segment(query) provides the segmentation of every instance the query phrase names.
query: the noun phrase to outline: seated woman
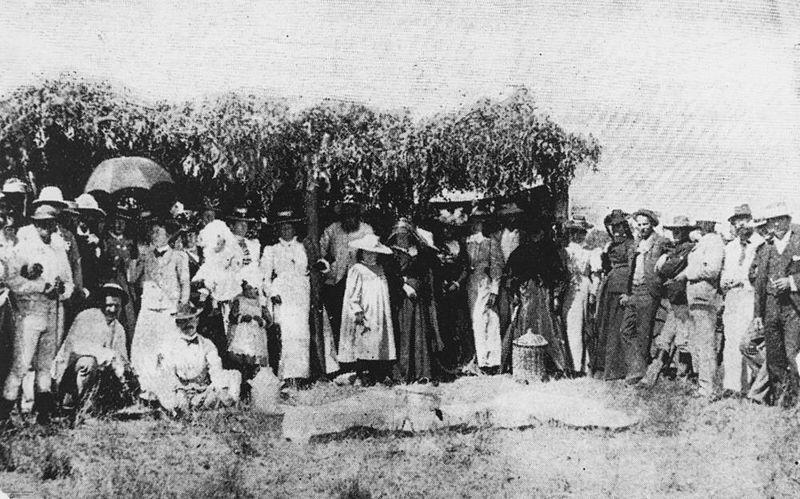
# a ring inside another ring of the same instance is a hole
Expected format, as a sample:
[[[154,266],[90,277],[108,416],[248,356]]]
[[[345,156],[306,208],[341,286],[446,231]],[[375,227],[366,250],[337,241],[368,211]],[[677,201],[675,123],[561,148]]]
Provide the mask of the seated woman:
[[[157,386],[154,391],[160,404],[167,410],[174,414],[191,409],[200,408],[214,408],[220,406],[231,406],[238,400],[242,374],[234,370],[223,370],[219,353],[211,340],[198,335],[197,331],[199,311],[190,305],[186,304],[181,306],[174,316],[176,328],[168,333],[158,355],[158,368],[159,374]]]
[[[114,283],[107,283],[100,287],[100,308],[92,308],[84,310],[76,317],[64,342],[56,357],[54,367],[54,378],[59,390],[60,395],[65,397],[65,407],[80,407],[96,385],[96,391],[107,404],[103,404],[98,400],[94,400],[94,409],[101,411],[120,408],[134,401],[134,396],[131,376],[125,377],[128,366],[125,329],[118,319],[128,294],[122,287]],[[112,374],[103,377],[101,373]],[[128,390],[120,390],[124,385]],[[107,386],[98,386],[98,382]]]

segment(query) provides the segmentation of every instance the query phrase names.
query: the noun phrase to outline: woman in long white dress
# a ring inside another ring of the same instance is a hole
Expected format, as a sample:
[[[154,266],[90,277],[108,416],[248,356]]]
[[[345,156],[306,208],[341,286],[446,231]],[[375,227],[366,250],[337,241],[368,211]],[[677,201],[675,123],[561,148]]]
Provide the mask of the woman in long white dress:
[[[351,267],[347,276],[345,296],[343,304],[341,330],[338,357],[339,362],[353,365],[362,378],[368,371],[370,380],[364,380],[370,382],[383,380],[383,376],[389,373],[387,362],[396,360],[396,349],[391,310],[388,282],[382,266],[378,261],[379,255],[392,255],[392,250],[380,243],[378,236],[368,235],[350,243],[351,247],[359,250],[356,264]]]
[[[263,277],[263,289],[274,319],[281,327],[281,355],[278,375],[283,380],[305,379],[310,377],[310,347],[311,337],[309,321],[310,299],[310,286],[307,256],[304,246],[296,239],[294,223],[300,221],[290,212],[279,212],[278,216],[279,240],[276,244],[265,247],[261,260],[261,270]]]

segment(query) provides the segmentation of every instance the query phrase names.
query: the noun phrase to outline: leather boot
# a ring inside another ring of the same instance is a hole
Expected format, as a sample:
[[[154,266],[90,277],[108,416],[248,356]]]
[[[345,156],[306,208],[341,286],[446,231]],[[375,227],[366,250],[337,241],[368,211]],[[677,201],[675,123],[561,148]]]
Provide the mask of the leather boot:
[[[34,405],[37,414],[36,419],[36,423],[40,425],[48,425],[51,420],[51,416],[55,408],[54,401],[55,400],[53,394],[49,393],[36,393]]]

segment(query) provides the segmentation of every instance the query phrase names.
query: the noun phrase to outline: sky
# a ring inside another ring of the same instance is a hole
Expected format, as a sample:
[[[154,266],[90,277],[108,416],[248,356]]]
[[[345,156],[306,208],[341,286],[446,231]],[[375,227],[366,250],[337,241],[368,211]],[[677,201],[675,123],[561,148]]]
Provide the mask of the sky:
[[[580,172],[571,190],[573,208],[597,219],[614,206],[630,210],[647,205],[668,217],[685,212],[700,217],[722,217],[743,201],[757,206],[783,199],[800,209],[800,196],[796,196],[800,166],[800,4],[782,0],[695,0],[477,1],[228,1],[5,1],[0,17],[0,95],[39,77],[69,70],[118,83],[147,98],[178,100],[232,90],[260,90],[310,104],[325,98],[354,100],[385,109],[407,108],[419,116],[466,106],[483,97],[503,98],[521,84],[531,89],[542,110],[570,131],[596,136],[604,148],[598,173]]]

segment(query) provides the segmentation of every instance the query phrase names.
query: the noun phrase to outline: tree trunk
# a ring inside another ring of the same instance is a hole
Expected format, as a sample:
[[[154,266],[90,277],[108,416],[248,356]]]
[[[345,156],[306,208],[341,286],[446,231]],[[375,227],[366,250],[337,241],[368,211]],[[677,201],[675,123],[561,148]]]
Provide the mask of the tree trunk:
[[[321,273],[312,269],[310,273],[311,292],[310,301],[311,358],[311,370],[312,380],[326,375],[324,333],[321,293],[323,281]],[[318,192],[316,177],[313,173],[314,169],[309,161],[309,170],[305,195],[305,212],[308,223],[307,244],[308,258],[312,266],[320,257],[320,232]]]

